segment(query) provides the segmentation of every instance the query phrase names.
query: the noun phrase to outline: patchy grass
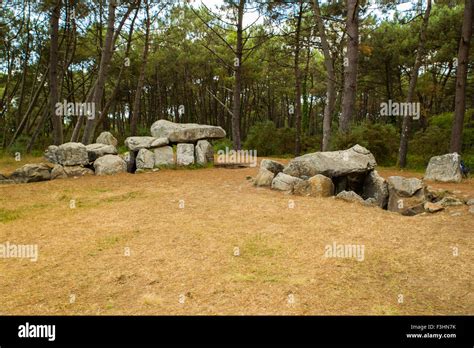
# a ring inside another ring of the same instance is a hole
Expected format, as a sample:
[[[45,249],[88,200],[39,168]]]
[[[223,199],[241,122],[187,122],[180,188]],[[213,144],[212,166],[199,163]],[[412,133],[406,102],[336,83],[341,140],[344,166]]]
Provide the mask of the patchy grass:
[[[474,254],[472,229],[474,218],[464,205],[432,215],[406,217],[378,209],[331,199],[291,196],[264,188],[255,188],[245,177],[256,175],[258,168],[229,169],[205,168],[200,170],[163,170],[145,175],[120,174],[108,177],[91,176],[37,183],[0,186],[0,242],[39,244],[38,262],[9,259],[0,259],[0,293],[2,314],[80,314],[85,315],[150,314],[213,314],[392,315],[474,314],[473,274]],[[344,244],[361,244],[365,246],[364,261],[324,257],[325,246],[334,242]],[[452,191],[459,191],[458,195],[474,197],[473,182],[469,180],[458,184],[431,184],[436,187]],[[381,168],[381,175],[421,176],[417,173]],[[75,199],[77,210],[69,207],[70,199]],[[295,208],[289,209],[288,199],[294,200]],[[458,248],[459,256],[454,256],[452,248]],[[461,212],[460,216],[450,216],[452,211]],[[76,296],[75,302],[70,303],[71,293]],[[403,303],[398,303],[399,295],[403,295]],[[240,255],[233,254],[238,246]],[[129,247],[129,256],[123,251]]]

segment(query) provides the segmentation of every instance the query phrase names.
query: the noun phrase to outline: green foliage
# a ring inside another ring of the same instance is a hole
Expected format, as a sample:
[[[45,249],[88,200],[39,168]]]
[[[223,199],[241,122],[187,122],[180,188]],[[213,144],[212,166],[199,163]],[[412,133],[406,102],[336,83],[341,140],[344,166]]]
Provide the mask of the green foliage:
[[[410,166],[417,166],[421,165],[426,166],[429,160],[432,156],[441,155],[449,152],[450,141],[453,118],[453,112],[448,112],[434,116],[429,119],[429,124],[425,131],[421,130],[415,133],[412,140],[409,144],[409,150],[413,164],[410,160]],[[474,109],[470,109],[465,113],[464,123],[462,149],[463,149],[462,155],[464,159],[471,159],[474,154]]]
[[[227,138],[222,138],[224,139],[221,139],[213,141],[213,146],[215,154],[216,153],[220,150],[225,151],[226,149],[227,148],[232,149],[233,147],[233,141]]]
[[[252,150],[257,150],[258,156],[283,155],[294,153],[295,130],[292,128],[276,128],[275,124],[271,121],[265,121],[263,122],[259,122],[250,128],[247,138],[244,144],[244,148]]]
[[[346,149],[358,144],[367,148],[375,157],[379,165],[394,165],[397,157],[399,136],[397,131],[393,125],[389,124],[382,124],[366,123],[366,122],[353,128],[352,132],[348,134],[344,134],[338,133],[333,136],[331,148],[334,150],[341,150]]]

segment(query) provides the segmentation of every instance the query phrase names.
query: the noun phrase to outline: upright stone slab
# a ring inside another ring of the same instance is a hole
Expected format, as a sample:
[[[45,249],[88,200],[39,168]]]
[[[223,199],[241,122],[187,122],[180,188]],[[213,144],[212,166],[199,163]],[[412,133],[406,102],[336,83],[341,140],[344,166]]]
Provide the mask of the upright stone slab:
[[[460,156],[456,153],[452,153],[439,156],[435,156],[431,158],[427,167],[424,178],[425,180],[429,180],[445,182],[461,182],[462,178],[462,175],[460,167]]]
[[[194,144],[189,144],[181,143],[177,145],[177,165],[182,166],[187,166],[195,163],[194,152]]]
[[[388,203],[388,196],[389,196],[387,183],[384,178],[380,176],[376,170],[373,170],[366,176],[363,187],[363,192],[362,197],[365,199],[373,198],[378,206],[382,208],[386,207]]]
[[[154,168],[155,162],[155,157],[153,152],[147,149],[140,149],[136,158],[136,168],[139,169],[150,169]]]
[[[155,162],[154,165],[157,166],[167,166],[174,165],[175,163],[173,149],[171,146],[164,146],[157,148],[153,149]]]
[[[392,176],[387,179],[389,194],[389,198],[387,208],[388,210],[400,213],[406,215],[413,215],[424,210],[423,206],[425,199],[423,183],[420,179],[414,178],[406,178],[398,176]]]
[[[211,144],[206,140],[199,140],[195,148],[195,159],[197,164],[204,165],[208,163],[213,163],[214,161],[214,150]]]
[[[44,153],[44,158],[50,162],[56,164],[58,164],[57,152],[58,152],[59,147],[55,145],[50,145]]]

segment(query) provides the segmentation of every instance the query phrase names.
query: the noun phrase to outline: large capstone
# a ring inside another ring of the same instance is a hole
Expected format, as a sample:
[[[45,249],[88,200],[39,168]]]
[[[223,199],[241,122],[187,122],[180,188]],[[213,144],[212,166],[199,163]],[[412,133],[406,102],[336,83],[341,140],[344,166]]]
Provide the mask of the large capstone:
[[[110,154],[115,155],[117,154],[117,150],[115,146],[111,145],[107,145],[102,143],[94,143],[92,144],[86,145],[87,152],[88,154],[88,158],[90,162],[93,162],[98,158],[105,155]]]
[[[118,142],[116,138],[110,132],[106,131],[102,132],[96,139],[96,143],[99,143],[107,145],[111,145],[115,147],[118,145]]]
[[[185,166],[190,165],[195,163],[194,152],[194,145],[192,144],[186,144],[182,143],[177,145],[177,165],[181,166]]]
[[[53,165],[48,163],[37,163],[33,164],[26,164],[21,167],[17,169],[10,175],[9,179],[14,181],[16,183],[26,183],[33,182],[46,181],[51,179],[51,172],[53,168]]]
[[[117,155],[106,155],[97,159],[94,163],[94,167],[96,175],[106,175],[119,173],[127,171],[127,165],[125,161],[121,157]]]
[[[86,146],[81,143],[72,142],[68,142],[59,146],[56,153],[57,159],[59,164],[66,166],[85,165],[89,164],[88,152]]]
[[[168,138],[170,142],[177,143],[193,143],[202,139],[218,139],[226,137],[226,132],[222,128],[217,126],[203,125],[191,123],[184,124],[176,123],[161,119],[163,120],[155,121],[151,127],[151,135],[157,138],[162,137]]]
[[[376,162],[374,157],[370,151],[359,145],[355,145],[349,149],[341,151],[321,152],[317,152],[304,155],[291,160],[287,167],[282,172],[295,177],[311,177],[318,174],[333,178],[334,177],[346,176],[350,174],[354,174],[367,173],[375,168]]]
[[[462,175],[460,167],[460,156],[456,153],[452,153],[439,156],[435,156],[431,158],[427,167],[424,178],[425,180],[429,180],[445,182],[460,182],[462,179]]]

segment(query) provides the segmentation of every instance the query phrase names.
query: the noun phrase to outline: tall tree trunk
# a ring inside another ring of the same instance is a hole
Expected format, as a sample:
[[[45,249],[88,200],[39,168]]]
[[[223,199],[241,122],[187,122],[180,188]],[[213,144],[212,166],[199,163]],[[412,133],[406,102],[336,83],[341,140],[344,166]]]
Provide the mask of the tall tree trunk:
[[[462,29],[462,33],[459,45],[457,70],[456,74],[455,107],[450,146],[450,152],[462,153],[462,136],[466,102],[465,100],[468,62],[469,56],[470,42],[472,34],[472,30],[474,13],[474,0],[465,0],[464,16]]]
[[[294,154],[295,152],[295,156],[299,156],[301,149],[301,115],[302,111],[301,102],[301,96],[302,92],[301,83],[301,73],[299,65],[301,46],[300,40],[301,32],[301,26],[303,11],[303,2],[304,1],[300,0],[299,8],[296,27],[295,38],[294,64],[295,86],[295,128],[296,132]]]
[[[347,10],[346,29],[348,37],[347,42],[347,49],[346,60],[344,66],[344,88],[342,100],[342,109],[339,128],[342,133],[348,133],[350,130],[350,123],[355,109],[357,78],[358,55],[359,37],[359,0],[347,0]]]
[[[243,45],[243,19],[245,4],[245,0],[240,0],[238,4],[237,33],[237,38],[235,54],[234,67],[235,78],[234,85],[233,95],[232,124],[232,134],[234,149],[239,150],[241,149],[240,128],[240,117],[241,101],[242,67]]]
[[[428,0],[426,9],[420,31],[420,34],[417,52],[413,69],[410,79],[409,89],[406,100],[407,103],[412,103],[417,82],[419,69],[422,63],[422,61],[426,39],[426,34],[431,8],[431,0]],[[412,115],[405,115],[403,119],[400,142],[398,164],[402,168],[406,167],[408,148],[408,141],[411,124],[411,119]]]
[[[96,115],[87,119],[84,132],[81,143],[88,144],[92,141],[97,117],[97,110],[101,111],[101,103],[110,62],[113,54],[113,44],[114,30],[116,1],[110,1],[108,7],[108,19],[106,35],[101,57],[97,81],[92,98],[92,101],[95,105]]]
[[[336,97],[335,84],[334,61],[331,54],[322,18],[319,4],[319,0],[313,0],[313,8],[323,51],[324,57],[324,63],[327,71],[326,86],[326,103],[324,108],[323,125],[323,137],[321,150],[326,152],[329,148],[329,144],[330,140],[332,119]]]
[[[57,67],[58,65],[58,39],[59,21],[61,6],[61,0],[56,0],[53,8],[52,9],[50,21],[51,33],[50,53],[49,64],[49,87],[50,91],[49,100],[49,107],[53,128],[53,142],[55,145],[59,145],[63,143],[62,118],[63,115],[56,115],[56,104],[59,100]]]
[[[150,19],[149,16],[149,7],[148,2],[149,1],[145,0],[146,16],[146,26],[144,47],[142,56],[142,60],[140,68],[140,72],[137,85],[133,107],[130,128],[131,135],[137,135],[137,124],[140,112],[141,93],[144,85],[145,73],[146,68],[149,46]]]

